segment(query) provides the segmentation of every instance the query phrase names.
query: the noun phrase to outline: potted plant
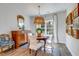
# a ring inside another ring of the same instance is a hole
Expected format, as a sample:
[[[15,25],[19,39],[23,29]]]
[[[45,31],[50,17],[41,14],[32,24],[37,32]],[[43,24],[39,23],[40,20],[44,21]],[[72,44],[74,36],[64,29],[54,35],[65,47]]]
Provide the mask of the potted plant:
[[[38,38],[39,37],[40,37],[43,31],[41,28],[37,28],[36,30]]]

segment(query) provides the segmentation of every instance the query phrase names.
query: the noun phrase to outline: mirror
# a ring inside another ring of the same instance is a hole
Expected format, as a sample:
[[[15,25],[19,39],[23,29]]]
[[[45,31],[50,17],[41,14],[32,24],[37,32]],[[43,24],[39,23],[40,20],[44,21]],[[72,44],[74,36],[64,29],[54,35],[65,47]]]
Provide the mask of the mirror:
[[[20,30],[24,30],[24,17],[21,15],[17,15],[17,25]]]

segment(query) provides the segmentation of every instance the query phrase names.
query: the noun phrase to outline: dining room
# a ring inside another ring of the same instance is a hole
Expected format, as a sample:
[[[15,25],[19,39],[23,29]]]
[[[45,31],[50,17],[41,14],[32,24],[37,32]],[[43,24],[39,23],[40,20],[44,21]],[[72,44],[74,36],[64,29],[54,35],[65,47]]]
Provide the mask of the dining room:
[[[74,3],[60,3],[62,4],[58,3],[3,3],[1,4],[0,5],[0,9],[1,7],[0,11],[1,15],[0,13],[0,20],[1,18],[0,22],[1,26],[0,24],[0,56],[8,56],[6,55],[11,56],[72,56],[72,51],[70,51],[71,45],[70,47],[66,46],[68,45],[70,41],[67,42],[66,40],[66,34],[65,36],[66,31],[65,22],[67,14],[68,12],[69,14],[68,8],[70,8],[78,4]],[[65,7],[63,6],[66,5]],[[67,43],[68,43],[68,44],[65,44]]]

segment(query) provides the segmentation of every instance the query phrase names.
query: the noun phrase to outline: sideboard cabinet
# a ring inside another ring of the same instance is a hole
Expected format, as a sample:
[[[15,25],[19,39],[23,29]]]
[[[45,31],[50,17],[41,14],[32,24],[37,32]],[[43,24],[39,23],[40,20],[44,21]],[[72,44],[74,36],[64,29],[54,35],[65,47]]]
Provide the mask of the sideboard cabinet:
[[[15,42],[15,48],[17,48],[24,44],[28,42],[28,34],[26,32],[22,31],[11,31],[12,37],[12,38]]]

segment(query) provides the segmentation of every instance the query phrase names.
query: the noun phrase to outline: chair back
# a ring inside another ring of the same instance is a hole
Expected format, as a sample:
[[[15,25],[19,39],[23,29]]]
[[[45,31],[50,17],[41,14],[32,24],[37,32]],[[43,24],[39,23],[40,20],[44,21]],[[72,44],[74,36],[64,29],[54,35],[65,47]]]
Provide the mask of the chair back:
[[[34,45],[38,43],[38,40],[36,40],[36,36],[29,34],[31,35],[28,35],[30,45]]]

